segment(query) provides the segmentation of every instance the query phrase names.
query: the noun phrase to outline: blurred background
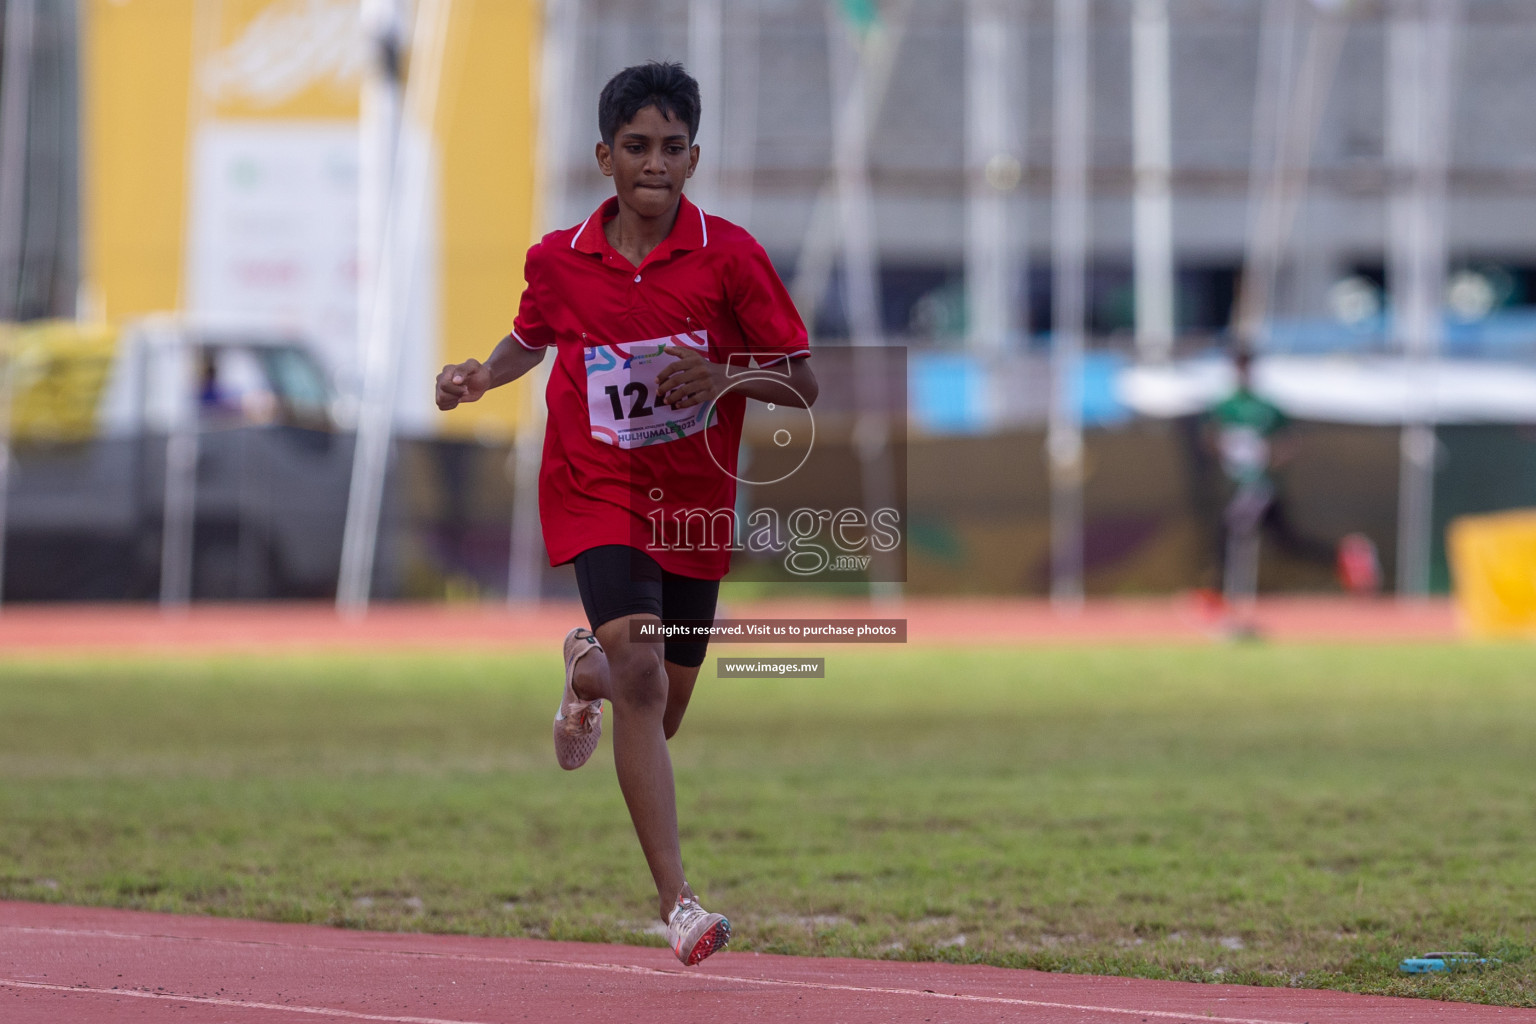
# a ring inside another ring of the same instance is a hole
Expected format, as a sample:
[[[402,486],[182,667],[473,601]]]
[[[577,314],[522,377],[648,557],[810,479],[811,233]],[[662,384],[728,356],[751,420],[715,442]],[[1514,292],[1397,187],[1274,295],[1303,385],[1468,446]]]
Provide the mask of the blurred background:
[[[485,356],[512,325],[527,246],[545,231],[581,222],[610,192],[593,161],[598,90],[617,69],[649,59],[681,60],[702,85],[701,163],[688,194],[761,239],[821,347],[880,347],[903,354],[905,399],[879,440],[832,421],[816,442],[828,457],[794,479],[791,499],[873,474],[902,488],[906,593],[1040,595],[1162,594],[1218,585],[1224,480],[1201,423],[1234,383],[1230,353],[1256,352],[1255,389],[1292,419],[1293,455],[1277,476],[1295,543],[1265,545],[1258,586],[1266,591],[1336,592],[1335,545],[1348,534],[1374,542],[1385,588],[1413,597],[1450,587],[1445,527],[1457,517],[1536,504],[1536,23],[1523,0],[178,0],[5,0],[0,73],[0,313],[3,360],[3,600],[335,598],[353,608],[379,598],[494,600],[573,595],[567,571],[545,568],[534,497],[542,418],[541,382],[530,379],[447,416],[432,408],[432,377],[444,363]],[[746,458],[769,443],[748,425]],[[771,580],[741,558],[738,578]]]

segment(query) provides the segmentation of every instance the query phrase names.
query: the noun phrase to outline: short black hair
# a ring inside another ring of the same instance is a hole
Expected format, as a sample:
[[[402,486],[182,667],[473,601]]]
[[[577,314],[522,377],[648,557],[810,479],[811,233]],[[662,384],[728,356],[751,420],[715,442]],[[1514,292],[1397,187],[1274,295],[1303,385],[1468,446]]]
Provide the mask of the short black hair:
[[[686,123],[690,145],[696,135],[700,118],[700,97],[698,84],[684,69],[680,63],[652,61],[626,68],[612,77],[601,91],[598,106],[598,120],[601,139],[607,145],[612,146],[618,130],[645,108],[653,105],[662,116]]]

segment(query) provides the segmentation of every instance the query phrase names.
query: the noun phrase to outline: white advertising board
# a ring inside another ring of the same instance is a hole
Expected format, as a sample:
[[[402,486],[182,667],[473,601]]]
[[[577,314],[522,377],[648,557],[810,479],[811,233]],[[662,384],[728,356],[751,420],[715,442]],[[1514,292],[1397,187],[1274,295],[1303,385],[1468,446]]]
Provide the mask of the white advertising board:
[[[185,306],[195,316],[269,324],[300,331],[312,339],[341,390],[355,393],[361,378],[358,335],[359,143],[356,121],[230,120],[204,122],[194,141]],[[401,387],[396,425],[409,432],[426,432],[433,412],[430,387],[412,383],[431,380],[436,348],[438,254],[434,171],[430,148],[418,133],[407,129],[404,196],[417,200],[423,208],[402,222],[420,224],[420,236],[401,246],[399,302],[395,314],[403,332]]]

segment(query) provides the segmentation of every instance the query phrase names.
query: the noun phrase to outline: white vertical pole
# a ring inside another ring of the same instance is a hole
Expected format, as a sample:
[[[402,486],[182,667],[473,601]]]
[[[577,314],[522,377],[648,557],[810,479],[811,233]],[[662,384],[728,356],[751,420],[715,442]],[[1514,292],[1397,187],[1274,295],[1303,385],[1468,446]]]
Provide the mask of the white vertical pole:
[[[414,286],[427,200],[425,167],[410,175],[398,124],[395,151],[392,157],[386,213],[373,294],[361,296],[370,327],[364,370],[363,388],[344,536],[337,602],[341,612],[356,615],[367,609],[371,590],[390,445],[392,441],[402,345],[401,319]],[[410,82],[397,110],[413,112],[429,140],[433,137],[451,0],[418,0],[412,37],[415,60]],[[380,72],[390,73],[387,35],[379,35]]]
[[[3,591],[11,456],[11,395],[15,337],[9,326],[16,317],[21,284],[25,229],[25,188],[29,127],[30,86],[35,32],[35,0],[7,0],[4,13],[4,61],[0,117],[0,323],[6,331],[0,338],[0,441],[0,591]]]
[[[1138,357],[1145,361],[1166,361],[1171,354],[1175,335],[1175,275],[1172,238],[1170,36],[1168,0],[1135,0],[1132,12],[1133,137],[1135,189],[1134,196],[1134,260],[1135,338]]]
[[[845,297],[854,347],[853,362],[856,414],[852,440],[860,462],[862,500],[867,513],[893,505],[896,496],[890,448],[889,392],[886,386],[886,363],[877,350],[886,344],[882,325],[872,197],[868,172],[868,143],[875,99],[870,90],[871,71],[893,55],[884,25],[872,27],[861,41],[854,38],[852,29],[833,7],[828,10],[828,50],[833,94],[835,135],[833,153]],[[871,595],[881,601],[900,600],[899,584],[872,582]]]
[[[183,609],[192,598],[195,543],[197,465],[200,451],[199,410],[195,397],[194,339],[184,324],[167,318],[146,329],[144,337],[149,353],[146,365],[159,379],[150,385],[167,389],[166,409],[170,417],[167,427],[160,603],[167,610]]]
[[[360,0],[360,25],[366,53],[359,105],[359,139],[357,329],[356,351],[348,379],[338,382],[351,395],[360,395],[373,330],[371,300],[379,285],[394,160],[400,128],[404,34],[404,18],[401,0]]]
[[[840,230],[844,293],[852,338],[856,345],[882,345],[878,269],[874,241],[873,213],[868,174],[869,101],[867,44],[858,44],[834,6],[828,8],[830,34],[828,50],[837,129],[833,142],[833,166],[837,198],[837,218]]]
[[[402,0],[360,0],[360,24],[366,54],[359,106],[359,142],[357,326],[356,352],[347,378],[338,382],[349,394],[360,396],[374,326],[369,305],[379,286],[395,156],[400,130],[404,49],[404,19]]]
[[[1051,479],[1052,603],[1060,610],[1079,608],[1084,597],[1083,504],[1083,429],[1081,409],[1081,378],[1086,316],[1085,278],[1087,266],[1089,82],[1089,5],[1083,0],[1056,0],[1054,31],[1054,86],[1052,247],[1053,251],[1052,386],[1046,448]]]
[[[1442,302],[1446,269],[1445,242],[1445,202],[1456,22],[1459,15],[1459,0],[1396,0],[1388,33],[1387,146],[1393,184],[1388,210],[1389,242],[1388,280],[1393,301],[1392,325],[1408,371],[1421,381],[1440,348],[1443,333]],[[1429,589],[1435,440],[1433,420],[1423,416],[1405,417],[1401,440],[1397,565],[1398,597],[1411,598],[1426,595]]]
[[[404,14],[402,0],[360,0],[360,21],[366,53],[359,114],[359,275],[357,296],[358,344],[352,388],[361,396],[337,595],[338,609],[358,615],[368,606],[376,549],[377,508],[370,509],[371,478],[387,460],[387,447],[378,453],[379,421],[378,394],[368,395],[369,377],[380,373],[372,368],[386,358],[397,326],[394,321],[395,262],[389,240],[399,162],[405,42]]]
[[[994,357],[1004,351],[1017,319],[1012,313],[1017,264],[1010,235],[1009,194],[1018,183],[1019,169],[1010,122],[1012,108],[1009,71],[1010,27],[1006,6],[999,0],[968,0],[966,42],[966,159],[967,183],[965,263],[967,347],[978,356]]]
[[[1261,123],[1256,125],[1250,200],[1250,230],[1234,318],[1238,341],[1252,349],[1263,346],[1283,258],[1298,210],[1305,195],[1312,148],[1340,58],[1348,24],[1341,11],[1326,5],[1314,12],[1305,50],[1295,74],[1287,74],[1293,22],[1287,20],[1283,29],[1266,15],[1264,36],[1278,35],[1278,68],[1262,65],[1258,107],[1273,113],[1274,147],[1259,146]],[[1303,0],[1269,0],[1274,4],[1295,5]],[[1268,167],[1261,165],[1261,150],[1267,148]],[[1273,97],[1265,94],[1269,87],[1276,89]]]
[[[1245,257],[1232,320],[1238,344],[1251,350],[1261,346],[1263,326],[1270,302],[1268,268],[1259,269],[1272,247],[1269,225],[1278,192],[1283,146],[1294,87],[1293,69],[1299,0],[1263,0],[1258,45],[1258,59],[1250,149]]]
[[[160,601],[163,610],[182,612],[191,601],[193,589],[198,491],[197,470],[200,457],[200,410],[195,399],[195,370],[192,363],[196,343],[190,326],[183,320],[160,318],[141,333],[148,373],[158,364],[161,385],[169,388],[163,407],[168,414],[162,518]],[[200,83],[202,64],[217,46],[223,14],[223,0],[195,4],[193,11],[192,62],[195,72],[188,93],[188,181],[196,179],[202,126],[209,116],[210,96]],[[185,309],[190,268],[184,265],[178,281],[177,310]],[[184,231],[193,231],[192,218],[188,216]]]
[[[564,223],[572,134],[577,116],[574,94],[581,14],[580,0],[546,0],[539,73],[538,182],[536,192],[541,234]],[[540,593],[542,543],[538,503],[538,477],[547,413],[543,392],[553,354],[549,354],[527,382],[527,414],[520,425],[509,456],[513,488],[507,599],[510,605],[539,599]],[[595,118],[585,123],[595,132]]]
[[[544,389],[542,385],[547,378],[546,364],[551,357],[546,355],[546,360],[531,377],[526,397],[528,414],[519,426],[509,457],[513,488],[513,502],[511,522],[507,599],[509,604],[537,601],[540,596],[541,569],[538,558],[542,548],[538,502],[538,479],[545,429]]]
[[[835,172],[817,194],[800,247],[789,290],[803,318],[813,326],[836,260],[840,223],[835,209],[839,201],[838,181]],[[846,127],[868,132],[881,113],[894,69],[894,59],[902,45],[909,15],[917,0],[894,0],[886,8],[886,24],[862,43],[864,66],[864,115],[856,126],[845,126],[840,119],[846,111],[837,94],[838,76],[848,69],[833,65],[832,116],[836,135]],[[828,48],[836,47],[839,28],[829,21]]]
[[[701,96],[700,124],[696,138],[701,147],[701,160],[686,188],[691,200],[709,213],[718,205],[721,162],[725,152],[723,144],[723,108],[724,98],[722,0],[690,0],[688,26],[688,69],[699,85]]]

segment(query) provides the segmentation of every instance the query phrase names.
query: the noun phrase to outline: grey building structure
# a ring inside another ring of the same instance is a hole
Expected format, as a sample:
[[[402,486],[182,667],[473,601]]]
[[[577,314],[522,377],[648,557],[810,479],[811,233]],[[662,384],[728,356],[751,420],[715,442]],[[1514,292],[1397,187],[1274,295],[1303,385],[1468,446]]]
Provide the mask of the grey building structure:
[[[1388,194],[1394,180],[1387,156],[1388,45],[1390,18],[1422,11],[1422,0],[1169,0],[1172,230],[1180,335],[1208,337],[1227,328],[1250,234],[1254,150],[1272,147],[1281,123],[1260,93],[1264,67],[1281,68],[1281,103],[1309,69],[1325,99],[1317,119],[1301,202],[1285,250],[1272,311],[1278,318],[1332,318],[1339,281],[1357,275],[1380,285],[1386,264]],[[905,340],[949,345],[961,331],[966,227],[967,23],[981,4],[960,0],[880,3],[878,30],[900,38],[869,134],[868,163],[884,330]],[[836,100],[829,49],[851,4],[811,0],[711,0],[718,9],[718,80],[704,98],[721,112],[698,139],[713,182],[703,200],[710,209],[742,222],[763,241],[787,278],[795,274],[805,248],[817,195],[831,180]],[[1460,0],[1452,68],[1447,230],[1448,265],[1486,270],[1501,305],[1536,304],[1536,6],[1525,0]],[[1133,168],[1131,0],[1082,0],[1091,4],[1089,328],[1099,346],[1129,333],[1132,324]],[[1051,0],[1002,0],[989,6],[1006,27],[1007,109],[1022,174],[1008,195],[1009,243],[1018,262],[1014,317],[1030,333],[1049,329],[1054,20]],[[565,193],[554,222],[579,221],[606,193],[591,159],[597,93],[608,74],[645,59],[710,60],[690,0],[570,0],[576,8]],[[1332,11],[1345,26],[1336,61],[1305,65],[1312,28]],[[814,314],[823,337],[848,333],[836,277]]]

